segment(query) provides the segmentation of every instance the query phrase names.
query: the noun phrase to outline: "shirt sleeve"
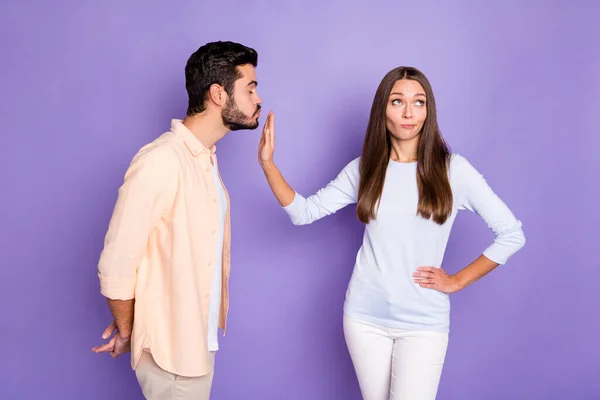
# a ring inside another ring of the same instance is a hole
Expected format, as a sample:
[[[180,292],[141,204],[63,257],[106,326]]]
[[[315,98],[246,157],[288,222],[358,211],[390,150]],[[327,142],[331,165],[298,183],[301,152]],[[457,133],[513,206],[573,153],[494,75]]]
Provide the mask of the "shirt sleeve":
[[[456,177],[461,195],[459,209],[472,211],[481,216],[494,235],[494,241],[482,254],[498,264],[505,264],[511,256],[523,247],[525,243],[525,238],[522,228],[522,223],[513,214],[506,204],[495,194],[482,175],[472,166],[468,160],[460,156],[456,156],[454,165]]]
[[[359,157],[351,162],[340,172],[336,178],[323,188],[319,190],[314,194],[306,198],[296,192],[293,202],[283,208],[289,216],[292,222],[296,225],[304,225],[309,224],[334,213],[346,206],[357,202],[359,178]]]
[[[125,174],[123,184],[119,187],[117,199],[105,238],[104,247],[99,259],[98,270],[101,292],[104,296],[111,299],[126,300],[135,298],[135,288],[137,281],[137,270],[144,255],[150,233],[156,224],[172,206],[176,190],[177,174],[177,165],[175,157],[162,149],[143,149],[135,156]]]

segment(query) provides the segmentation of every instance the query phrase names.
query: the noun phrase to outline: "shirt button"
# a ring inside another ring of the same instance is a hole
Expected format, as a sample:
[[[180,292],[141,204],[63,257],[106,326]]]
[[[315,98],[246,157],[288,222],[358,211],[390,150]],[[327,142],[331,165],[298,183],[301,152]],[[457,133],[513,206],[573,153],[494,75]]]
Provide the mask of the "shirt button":
[[[216,203],[217,201],[217,199],[215,198],[213,198],[213,203]]]
[[[207,170],[206,171],[210,172],[211,170],[211,168],[209,167],[205,169]]]
[[[214,234],[216,233],[216,230],[212,230],[211,233]]]
[[[205,297],[207,299],[210,297],[209,294],[206,294]]]
[[[209,261],[208,264],[210,267],[212,265],[212,261]]]

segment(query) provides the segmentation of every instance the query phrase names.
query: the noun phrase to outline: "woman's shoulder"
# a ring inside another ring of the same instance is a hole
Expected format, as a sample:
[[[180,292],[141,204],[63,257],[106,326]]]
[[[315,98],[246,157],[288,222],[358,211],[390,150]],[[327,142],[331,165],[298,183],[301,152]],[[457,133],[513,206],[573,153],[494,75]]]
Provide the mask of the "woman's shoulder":
[[[343,168],[342,172],[344,172],[349,175],[354,176],[358,176],[360,169],[360,156],[359,156],[355,158],[346,163],[346,164]]]
[[[477,169],[473,165],[468,158],[460,154],[452,153],[450,158],[449,169],[449,175],[452,183],[464,183],[480,177],[481,175]]]
[[[468,172],[475,169],[469,160],[464,156],[458,153],[451,153],[450,158],[449,167],[450,173],[463,173]]]

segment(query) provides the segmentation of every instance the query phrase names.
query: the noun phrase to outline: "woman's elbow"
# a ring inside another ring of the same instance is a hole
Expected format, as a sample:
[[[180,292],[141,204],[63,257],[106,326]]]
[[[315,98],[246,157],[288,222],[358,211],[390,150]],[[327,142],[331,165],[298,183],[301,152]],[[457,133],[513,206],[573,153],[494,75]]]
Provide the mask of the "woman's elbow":
[[[519,243],[518,250],[522,249],[525,246],[526,242],[526,238],[522,230],[520,232],[519,239]]]
[[[513,232],[511,236],[510,241],[511,247],[513,247],[513,253],[515,253],[522,249],[525,246],[526,242],[526,238],[522,230],[520,228],[517,232]]]
[[[291,222],[296,226],[308,225],[311,222],[307,219],[303,218],[291,218]]]

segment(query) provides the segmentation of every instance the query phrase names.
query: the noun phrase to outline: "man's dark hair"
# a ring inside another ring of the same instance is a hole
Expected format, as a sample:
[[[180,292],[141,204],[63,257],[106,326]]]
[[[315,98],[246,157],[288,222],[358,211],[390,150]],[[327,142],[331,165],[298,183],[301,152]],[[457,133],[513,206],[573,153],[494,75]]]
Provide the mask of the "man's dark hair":
[[[219,41],[205,44],[190,56],[185,68],[186,84],[189,99],[188,104],[187,115],[191,116],[205,111],[205,102],[211,84],[218,84],[224,87],[228,95],[232,95],[234,83],[240,76],[236,66],[250,64],[256,67],[258,56],[255,50],[238,43],[227,41]]]

